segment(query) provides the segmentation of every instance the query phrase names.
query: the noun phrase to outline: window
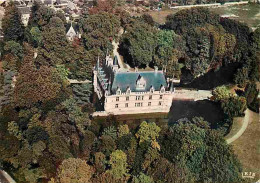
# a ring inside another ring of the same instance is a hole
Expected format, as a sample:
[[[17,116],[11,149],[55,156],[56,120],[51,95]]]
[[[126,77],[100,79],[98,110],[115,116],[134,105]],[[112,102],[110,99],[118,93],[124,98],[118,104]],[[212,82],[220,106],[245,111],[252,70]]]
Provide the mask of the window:
[[[144,96],[142,96],[142,101],[144,98]]]
[[[141,105],[141,103],[135,103],[135,107],[140,107]]]
[[[118,104],[115,104],[115,108],[118,108]]]
[[[129,101],[129,96],[127,96],[126,99],[126,101]]]
[[[151,102],[148,102],[148,106],[151,106]]]
[[[128,103],[125,103],[125,107],[128,107]]]
[[[119,97],[116,97],[116,101],[119,101]]]
[[[162,104],[161,100],[159,103],[159,106],[163,105]]]
[[[141,98],[141,96],[136,96],[136,100],[140,100]]]
[[[152,95],[150,95],[149,98],[149,100],[152,100]]]
[[[160,99],[164,98],[163,97],[163,95],[160,95]]]

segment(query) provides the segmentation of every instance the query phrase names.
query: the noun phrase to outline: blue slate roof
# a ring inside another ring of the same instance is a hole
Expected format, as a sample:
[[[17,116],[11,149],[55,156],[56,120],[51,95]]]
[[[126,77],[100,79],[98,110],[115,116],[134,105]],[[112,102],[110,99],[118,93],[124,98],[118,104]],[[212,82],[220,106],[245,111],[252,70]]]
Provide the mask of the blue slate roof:
[[[130,87],[131,91],[134,92],[145,92],[150,91],[151,86],[153,86],[155,91],[161,90],[160,89],[162,85],[164,85],[166,89],[167,85],[163,72],[159,71],[155,72],[155,71],[145,71],[143,72],[120,72],[116,73],[114,79],[111,90],[112,94],[115,94],[118,87],[120,88],[122,93],[126,92],[127,87]],[[136,86],[136,82],[139,76],[139,75],[144,78],[144,79],[146,82],[146,87],[143,89],[137,89]]]

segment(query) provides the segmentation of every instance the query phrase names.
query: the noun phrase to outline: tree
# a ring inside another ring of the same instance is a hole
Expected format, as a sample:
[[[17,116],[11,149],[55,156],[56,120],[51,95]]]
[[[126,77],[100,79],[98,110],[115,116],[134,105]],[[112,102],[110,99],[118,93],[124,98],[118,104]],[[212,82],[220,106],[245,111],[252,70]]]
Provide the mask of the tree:
[[[159,136],[159,132],[161,131],[160,127],[157,126],[154,122],[152,123],[148,123],[144,121],[144,122],[141,123],[139,129],[136,134],[136,137],[141,140],[139,140],[139,143],[141,143],[145,141],[152,142],[152,141],[156,141],[156,140]]]
[[[231,95],[231,94],[227,87],[225,86],[220,86],[216,87],[212,92],[212,96],[213,95],[215,101],[221,101],[226,99],[230,97]]]
[[[21,17],[18,11],[18,9],[15,5],[14,2],[10,2],[5,9],[5,13],[4,16],[2,20],[2,27],[5,41],[11,41],[22,42],[23,38],[24,31],[24,27],[21,21]]]
[[[222,101],[221,106],[221,107],[225,113],[231,117],[233,117],[242,116],[247,107],[246,98],[244,97],[234,96],[232,96]]]
[[[123,125],[120,125],[118,128],[118,136],[119,138],[129,134],[129,128],[127,124]]]
[[[148,24],[145,23],[140,21],[135,21],[132,26],[128,28],[126,32],[122,37],[120,41],[120,45],[121,51],[126,53],[130,55],[123,54],[129,57],[130,58],[126,58],[128,63],[134,66],[146,66],[150,64],[153,60],[154,55],[155,53],[155,49],[157,45],[156,40],[156,36],[157,30],[153,27]]]
[[[34,2],[34,4],[32,8],[32,16],[30,16],[30,19],[28,25],[32,27],[37,27],[42,31],[44,26],[48,24],[51,18],[54,17],[55,13],[55,11],[51,8],[44,5],[39,4],[36,2]]]
[[[244,95],[247,101],[247,106],[251,109],[256,112],[259,112],[259,102],[258,98],[259,90],[258,91],[257,87],[255,83],[248,83],[246,86],[245,90]]]
[[[18,57],[20,59],[24,58],[23,57],[23,47],[17,42],[13,41],[9,41],[5,43],[4,49],[6,53],[9,53],[16,57]]]
[[[249,78],[248,77],[248,69],[247,67],[243,67],[243,68],[237,70],[237,72],[234,76],[234,81],[237,85],[238,83],[238,86],[243,88],[244,86],[245,88],[245,85]]]
[[[38,69],[34,66],[32,58],[33,58],[33,53],[28,53],[24,58],[24,64],[20,70],[19,76],[17,77],[17,81],[15,85],[14,92],[14,100],[16,105],[22,107],[31,107],[37,104],[45,104],[49,102],[58,98],[62,91],[63,87],[57,72],[54,68],[50,68],[45,66],[43,66]]]
[[[137,176],[134,176],[132,182],[133,183],[154,183],[153,178],[144,174],[145,173],[141,173]]]
[[[232,149],[226,142],[223,138],[217,131],[206,128],[190,123],[188,120],[184,120],[174,124],[170,129],[170,131],[165,134],[165,136],[161,142],[162,155],[170,161],[175,164],[184,168],[183,170],[187,169],[192,174],[183,174],[191,177],[190,183],[193,179],[196,182],[211,182],[215,183],[222,182],[239,182],[241,179],[241,173],[242,169],[240,164]],[[166,163],[162,163],[164,167]]]
[[[110,168],[109,173],[117,179],[119,179],[123,177],[128,175],[127,162],[127,156],[124,152],[120,150],[115,150],[117,151],[112,152],[110,156],[109,165],[110,163],[111,169]]]
[[[64,160],[58,169],[58,174],[56,179],[55,182],[60,183],[88,183],[92,182],[90,180],[92,176],[93,172],[92,167],[88,165],[85,161],[78,158],[71,158]]]
[[[35,48],[39,47],[41,45],[43,37],[42,39],[42,33],[38,27],[32,27],[30,31],[31,37],[32,40],[31,40]]]
[[[36,60],[37,65],[42,65],[53,66],[63,64],[67,61],[69,56],[67,52],[68,46],[69,44],[67,39],[64,25],[61,19],[57,17],[53,17],[47,25],[43,27],[42,38],[42,45],[40,49],[39,50]]]

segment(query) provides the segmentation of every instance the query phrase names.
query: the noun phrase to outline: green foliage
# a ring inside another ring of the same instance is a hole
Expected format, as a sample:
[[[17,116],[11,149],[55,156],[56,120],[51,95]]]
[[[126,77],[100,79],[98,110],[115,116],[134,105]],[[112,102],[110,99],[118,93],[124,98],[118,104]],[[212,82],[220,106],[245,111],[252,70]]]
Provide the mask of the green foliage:
[[[123,125],[120,125],[118,128],[118,136],[119,138],[129,134],[129,128],[127,124]]]
[[[91,98],[93,90],[93,87],[91,83],[88,83],[84,84],[74,84],[70,87],[72,87],[72,89],[74,96],[73,96],[77,103],[77,104],[82,105],[86,105],[91,103]]]
[[[213,95],[215,101],[221,101],[226,99],[230,97],[231,95],[231,94],[227,87],[225,86],[220,86],[216,87],[212,92],[212,96]]]
[[[220,20],[220,16],[211,12],[206,8],[193,8],[189,9],[186,9],[178,12],[174,15],[168,15],[166,19],[166,27],[175,31],[177,34],[182,35],[183,33],[187,33],[189,29],[191,29],[192,26],[205,26],[203,25],[208,24],[216,25],[218,24]]]
[[[102,134],[102,135],[109,136],[115,140],[117,137],[117,131],[115,127],[114,126],[110,126],[110,127],[105,128]]]
[[[120,150],[115,150],[117,151],[112,152],[110,156],[109,165],[110,163],[111,169],[110,168],[109,173],[117,179],[119,179],[123,177],[128,175],[127,172],[128,172],[127,165],[127,156],[124,152]]]
[[[244,95],[247,101],[247,106],[252,110],[256,112],[259,112],[259,98],[258,100],[259,90],[258,91],[257,87],[255,83],[248,83],[245,89]]]
[[[11,41],[22,42],[23,39],[24,27],[21,21],[21,17],[17,7],[15,6],[14,2],[10,2],[6,7],[4,16],[2,20],[2,27],[5,41]]]
[[[29,128],[26,132],[25,136],[29,143],[30,144],[36,143],[40,141],[47,141],[49,139],[49,135],[48,134],[42,127],[38,126],[30,128]]]
[[[36,46],[36,48],[39,47],[41,45],[43,37],[42,38],[42,33],[38,27],[32,27],[30,31],[31,37],[32,40],[31,40],[35,48]]]
[[[227,145],[225,140],[221,137],[219,133],[213,130],[202,128],[195,125],[186,120],[185,122],[180,122],[175,124],[166,135],[161,144],[163,156],[172,162],[184,168],[184,170],[186,166],[191,173],[192,178],[197,182],[237,182],[241,181],[241,173],[242,169],[240,164],[237,158],[234,154],[231,148]]]
[[[248,76],[248,69],[247,67],[243,67],[243,68],[237,70],[237,72],[234,76],[234,81],[237,85],[238,83],[238,86],[243,88],[248,80],[249,79]]]
[[[6,53],[10,53],[15,56],[19,58],[20,59],[24,58],[23,57],[23,47],[17,42],[13,41],[10,41],[6,42],[6,43],[4,47],[4,49]]]
[[[90,125],[90,121],[88,113],[82,112],[81,108],[78,106],[76,100],[72,98],[65,100],[61,105],[61,110],[65,110],[68,115],[68,120],[72,122],[73,123],[75,123],[77,127],[80,131],[80,132],[84,133],[85,128]]]
[[[229,115],[231,117],[235,117],[244,115],[244,112],[247,108],[247,102],[245,97],[233,96],[230,97],[222,101],[221,106],[225,114]]]
[[[139,143],[141,143],[147,141],[149,142],[156,141],[156,140],[159,136],[159,132],[161,131],[160,127],[157,126],[154,122],[152,123],[148,123],[144,121],[140,125],[140,127],[137,133],[136,132],[136,136],[139,140],[140,138]]]
[[[59,73],[61,79],[66,81],[68,78],[68,74],[69,76],[70,72],[65,66],[66,65],[56,65],[57,72]]]
[[[139,21],[135,21],[132,26],[127,29],[127,31],[123,36],[120,41],[120,47],[127,53],[128,53],[131,58],[132,65],[137,66],[141,66],[141,65],[145,66],[152,62],[153,61],[153,57],[155,53],[155,49],[157,45],[156,40],[156,36],[157,30],[153,27],[148,24]]]
[[[154,183],[153,178],[149,176],[148,176],[141,172],[138,176],[134,176],[132,182],[135,183]]]
[[[44,65],[53,66],[63,64],[66,62],[68,54],[67,49],[69,44],[67,39],[64,25],[61,19],[57,17],[53,17],[47,25],[43,27],[42,36],[42,45],[39,49],[38,55],[36,61],[36,63],[40,65]]]

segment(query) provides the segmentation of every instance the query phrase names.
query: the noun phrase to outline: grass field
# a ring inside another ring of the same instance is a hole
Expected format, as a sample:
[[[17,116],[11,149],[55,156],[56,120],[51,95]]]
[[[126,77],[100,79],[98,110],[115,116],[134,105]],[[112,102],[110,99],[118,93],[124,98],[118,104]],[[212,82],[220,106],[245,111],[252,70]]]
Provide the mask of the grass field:
[[[260,179],[260,127],[259,114],[250,111],[250,121],[248,126],[246,130],[243,134],[242,136],[232,143],[230,144],[232,145],[235,152],[243,166],[243,172],[252,172],[256,173],[256,175],[255,179],[246,179],[245,178],[246,182],[251,183],[255,182]]]

